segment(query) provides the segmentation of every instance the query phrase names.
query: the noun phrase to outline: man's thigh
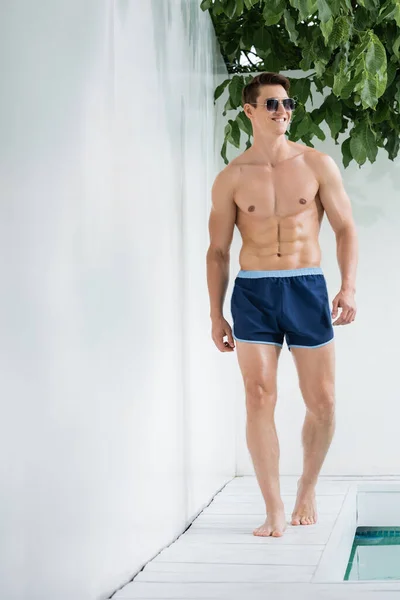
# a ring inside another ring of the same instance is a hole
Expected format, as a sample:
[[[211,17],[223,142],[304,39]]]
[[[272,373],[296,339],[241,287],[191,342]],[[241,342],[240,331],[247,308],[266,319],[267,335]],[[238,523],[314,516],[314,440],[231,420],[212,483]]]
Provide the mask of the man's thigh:
[[[321,395],[334,395],[335,377],[335,342],[333,341],[319,348],[296,348],[292,347],[291,351],[296,367],[298,375],[300,388],[305,400],[321,397]]]
[[[236,341],[236,345],[238,361],[242,374],[245,386],[253,384],[264,386],[271,391],[276,391],[276,386],[278,360],[281,352],[281,347],[277,345],[252,343]]]

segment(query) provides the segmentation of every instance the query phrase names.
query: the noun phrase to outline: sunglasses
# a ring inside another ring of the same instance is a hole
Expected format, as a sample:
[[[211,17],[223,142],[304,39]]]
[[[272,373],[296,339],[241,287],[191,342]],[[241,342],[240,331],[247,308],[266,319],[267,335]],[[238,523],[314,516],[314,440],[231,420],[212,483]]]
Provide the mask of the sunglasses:
[[[293,111],[296,106],[296,101],[292,98],[279,99],[273,98],[267,98],[264,103],[254,103],[256,104],[260,104],[266,107],[268,112],[273,112],[277,111],[280,103],[282,103],[283,108],[288,111]]]

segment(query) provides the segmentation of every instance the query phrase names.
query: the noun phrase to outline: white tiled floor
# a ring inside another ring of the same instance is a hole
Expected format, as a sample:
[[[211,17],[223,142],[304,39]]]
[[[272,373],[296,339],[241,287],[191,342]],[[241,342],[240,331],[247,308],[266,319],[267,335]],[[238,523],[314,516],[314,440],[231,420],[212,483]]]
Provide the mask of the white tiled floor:
[[[252,530],[264,521],[264,504],[254,477],[239,477],[227,484],[184,534],[152,560],[133,580],[113,596],[113,600],[131,599],[186,600],[345,600],[400,600],[399,584],[346,583],[312,583],[312,578],[320,560],[349,487],[358,478],[334,479],[320,478],[317,489],[319,523],[313,526],[294,527],[290,525],[282,538],[260,538],[252,535]],[[288,520],[294,505],[297,479],[293,477],[281,477],[281,489]]]

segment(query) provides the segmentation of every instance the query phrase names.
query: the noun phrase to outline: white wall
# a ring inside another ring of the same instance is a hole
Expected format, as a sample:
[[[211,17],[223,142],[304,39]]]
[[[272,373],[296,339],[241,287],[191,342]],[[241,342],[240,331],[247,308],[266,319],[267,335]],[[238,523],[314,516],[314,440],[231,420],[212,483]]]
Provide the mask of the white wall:
[[[6,0],[0,7],[0,54],[3,90],[0,96],[1,274],[1,428],[0,597],[5,599],[82,600],[106,598],[176,536],[213,495],[235,473],[234,388],[228,380],[230,365],[211,342],[205,268],[210,186],[218,168],[213,148],[220,146],[220,127],[214,128],[213,91],[225,69],[218,54],[209,17],[200,11],[198,0],[120,0],[52,1]]]
[[[400,417],[399,357],[398,342],[400,335],[400,323],[398,312],[400,285],[398,258],[400,251],[400,205],[399,201],[400,177],[400,159],[389,161],[386,151],[380,149],[375,164],[366,163],[361,169],[353,161],[346,170],[342,165],[340,145],[335,145],[326,126],[327,138],[323,143],[315,138],[315,148],[331,155],[341,169],[345,186],[351,200],[359,237],[360,253],[356,299],[359,313],[353,324],[335,328],[337,364],[337,427],[334,439],[322,471],[322,475],[400,474],[398,424]],[[305,413],[304,405],[298,387],[297,374],[286,344],[281,355],[278,377],[278,389],[279,397],[276,412],[276,420],[281,449],[280,469],[282,474],[301,474],[302,465],[301,429]],[[336,257],[336,244],[335,237],[325,216],[321,232],[322,262],[331,301],[340,289],[340,273]],[[237,472],[242,475],[254,473],[245,439],[245,416],[243,384],[239,383],[237,397]],[[236,230],[234,252],[239,253],[240,240]],[[238,267],[233,258],[231,280],[235,277]],[[322,97],[315,93],[315,107],[321,102]],[[232,377],[239,379],[237,366]],[[301,77],[303,73],[295,72],[292,76]]]

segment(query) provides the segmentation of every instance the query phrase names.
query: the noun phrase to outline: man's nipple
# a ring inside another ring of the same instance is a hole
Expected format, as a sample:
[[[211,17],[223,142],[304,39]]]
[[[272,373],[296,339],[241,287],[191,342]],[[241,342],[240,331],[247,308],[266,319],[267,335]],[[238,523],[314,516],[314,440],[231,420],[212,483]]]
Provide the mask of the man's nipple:
[[[299,200],[300,203],[304,205],[304,203],[305,205],[307,201],[305,200],[307,199],[302,198]]]
[[[248,211],[250,212],[254,212],[255,211],[255,207],[256,206],[252,205],[248,207]]]

